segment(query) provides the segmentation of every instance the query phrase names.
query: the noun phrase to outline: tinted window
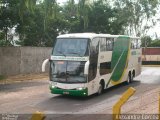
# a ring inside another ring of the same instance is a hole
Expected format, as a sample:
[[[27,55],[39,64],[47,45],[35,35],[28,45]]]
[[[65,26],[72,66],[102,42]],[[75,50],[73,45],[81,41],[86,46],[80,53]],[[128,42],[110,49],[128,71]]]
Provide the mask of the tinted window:
[[[114,43],[114,39],[112,38],[106,38],[107,42],[106,40],[107,51],[112,51],[113,49]]]
[[[107,51],[107,43],[106,38],[101,38],[100,47],[100,51]]]
[[[112,38],[101,38],[100,47],[100,51],[112,51],[113,49],[114,43],[114,39]]]
[[[64,56],[62,55],[71,56],[88,56],[89,53],[88,48],[88,39],[82,39],[76,38],[72,39],[64,38],[62,39],[57,39],[54,46],[53,53],[54,56]]]
[[[94,38],[91,42],[90,51],[92,55],[97,54],[98,54],[99,48],[99,42],[100,38]]]
[[[131,49],[139,49],[141,46],[141,41],[138,39],[131,39]]]
[[[86,82],[86,78],[84,74],[84,68],[85,62],[79,62],[75,61],[77,62],[71,61],[51,61],[50,64],[50,78],[51,80],[56,82],[71,83],[81,83]]]
[[[103,62],[105,63],[100,63],[100,75],[108,74],[111,73],[111,62]]]

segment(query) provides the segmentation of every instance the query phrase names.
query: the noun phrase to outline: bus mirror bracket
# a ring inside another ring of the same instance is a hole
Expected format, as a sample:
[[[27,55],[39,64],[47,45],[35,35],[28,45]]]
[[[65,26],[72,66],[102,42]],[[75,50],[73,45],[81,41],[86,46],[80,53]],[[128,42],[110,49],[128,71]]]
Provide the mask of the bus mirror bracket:
[[[45,69],[46,65],[49,61],[49,59],[47,59],[43,61],[42,66],[42,72],[45,72]]]
[[[90,64],[89,59],[85,64],[84,70],[84,74],[87,75],[88,74],[89,64]]]

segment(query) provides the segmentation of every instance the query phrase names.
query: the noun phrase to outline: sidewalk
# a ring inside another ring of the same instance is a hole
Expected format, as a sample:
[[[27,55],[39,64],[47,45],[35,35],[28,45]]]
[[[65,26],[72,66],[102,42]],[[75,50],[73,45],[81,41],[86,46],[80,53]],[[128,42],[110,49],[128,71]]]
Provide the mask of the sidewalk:
[[[0,79],[0,84],[5,84],[9,83],[20,82],[34,80],[48,80],[49,78],[49,77],[48,73],[41,73],[39,74],[24,74],[12,76],[9,76],[1,80]]]
[[[159,106],[159,100],[160,88],[156,88],[150,91],[147,91],[135,97],[134,96],[134,95],[122,106],[121,111],[122,114],[158,114]],[[104,114],[112,114],[112,110],[107,109],[102,112]]]

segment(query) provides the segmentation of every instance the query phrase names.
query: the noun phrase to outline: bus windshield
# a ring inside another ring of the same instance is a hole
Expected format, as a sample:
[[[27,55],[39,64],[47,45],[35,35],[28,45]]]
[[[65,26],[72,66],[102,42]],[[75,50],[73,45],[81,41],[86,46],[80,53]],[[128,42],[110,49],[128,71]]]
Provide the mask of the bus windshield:
[[[58,38],[55,42],[52,54],[55,56],[75,56],[77,57],[88,56],[89,52],[88,47],[88,42],[89,40],[84,38],[80,39],[82,38]]]
[[[63,83],[83,83],[87,82],[86,79],[85,75],[84,74],[84,68],[85,62],[80,62],[74,61],[76,62],[71,61],[73,62],[67,61],[51,61],[50,64],[50,77],[51,81]]]

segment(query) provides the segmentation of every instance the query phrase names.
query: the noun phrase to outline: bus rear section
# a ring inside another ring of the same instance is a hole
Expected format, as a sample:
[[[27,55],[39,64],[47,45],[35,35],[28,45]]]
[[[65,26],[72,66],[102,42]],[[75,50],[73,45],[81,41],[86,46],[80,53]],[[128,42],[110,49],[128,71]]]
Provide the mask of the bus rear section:
[[[123,82],[131,83],[133,81],[134,77],[139,75],[141,71],[141,55],[140,40],[138,37],[134,37],[124,36],[121,35],[121,36],[114,37],[114,45],[112,45],[113,47],[111,54],[110,61],[110,78],[105,82],[109,82],[108,83],[106,87],[108,88]],[[103,79],[105,79],[104,77]]]

